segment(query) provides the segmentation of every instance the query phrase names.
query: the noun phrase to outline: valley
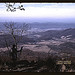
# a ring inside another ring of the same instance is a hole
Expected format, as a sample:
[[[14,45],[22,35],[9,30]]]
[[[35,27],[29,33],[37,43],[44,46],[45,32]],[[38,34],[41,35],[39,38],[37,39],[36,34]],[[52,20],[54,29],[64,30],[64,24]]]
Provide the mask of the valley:
[[[41,72],[41,70],[44,70],[49,72],[52,69],[48,70],[48,66],[45,64],[48,63],[49,62],[50,64],[49,59],[47,63],[47,60],[45,60],[50,58],[54,63],[55,65],[57,62],[58,61],[62,61],[62,57],[65,61],[69,61],[67,60],[71,61],[71,64],[75,64],[75,60],[74,62],[75,56],[75,36],[74,31],[75,33],[75,28],[68,28],[70,29],[56,30],[47,30],[39,31],[39,30],[35,32],[36,31],[31,31],[33,32],[29,31],[30,32],[32,32],[25,35],[24,34],[21,41],[19,41],[17,48],[18,50],[18,52],[23,45],[23,50],[20,55],[20,53],[19,52],[17,56],[18,56],[17,62],[16,63],[19,63],[20,62],[19,66],[18,64],[15,65],[17,65],[17,69],[16,70],[12,69],[11,71],[20,71],[29,72],[30,70],[28,69],[31,69],[31,73],[32,72],[39,72],[37,71]],[[11,54],[11,50],[13,43],[14,45],[14,42],[11,35],[9,34],[5,34],[1,32],[0,37],[0,60],[2,63],[6,63],[10,62],[12,64],[11,56],[10,52]],[[18,39],[16,40],[19,40],[20,36],[16,35],[14,36]],[[40,65],[42,61],[43,65],[41,67],[39,66],[38,68],[38,64]],[[29,62],[27,65],[23,64],[27,62],[28,62]],[[22,62],[20,61],[23,61],[24,59],[24,63]],[[33,65],[30,64],[33,63]],[[32,69],[36,68],[35,69],[35,70]],[[7,40],[7,45],[6,43]],[[21,68],[18,67],[23,67]],[[8,48],[7,46],[8,44]],[[54,61],[55,60],[57,61]],[[73,70],[74,72],[74,69]]]

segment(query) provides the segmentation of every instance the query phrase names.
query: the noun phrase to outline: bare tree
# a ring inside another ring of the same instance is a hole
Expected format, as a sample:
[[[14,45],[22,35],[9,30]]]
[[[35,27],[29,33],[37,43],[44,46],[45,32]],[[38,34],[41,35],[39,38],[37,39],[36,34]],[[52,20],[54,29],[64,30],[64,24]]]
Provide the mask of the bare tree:
[[[23,34],[25,34],[29,28],[29,26],[25,23],[22,24],[24,25],[18,25],[14,22],[6,22],[3,24],[5,28],[4,31],[5,34],[10,34],[11,35],[14,42],[16,46],[17,46],[17,45],[20,41],[22,38]],[[17,40],[17,35],[18,36],[21,36],[19,37],[18,38]]]
[[[19,25],[14,22],[6,22],[3,24],[5,28],[4,27],[4,32],[7,36],[8,33],[10,35],[12,40],[13,40],[14,44],[13,43],[11,50],[12,48],[12,52],[13,56],[12,54],[13,61],[17,60],[17,52],[19,52],[20,51],[21,52],[23,47],[20,47],[22,48],[18,51],[18,47],[17,49],[18,44],[22,38],[23,36],[23,34],[25,34],[29,28],[29,26],[25,23],[24,23],[21,25]],[[9,51],[8,43],[7,39],[4,37],[6,45],[6,46],[8,49]]]

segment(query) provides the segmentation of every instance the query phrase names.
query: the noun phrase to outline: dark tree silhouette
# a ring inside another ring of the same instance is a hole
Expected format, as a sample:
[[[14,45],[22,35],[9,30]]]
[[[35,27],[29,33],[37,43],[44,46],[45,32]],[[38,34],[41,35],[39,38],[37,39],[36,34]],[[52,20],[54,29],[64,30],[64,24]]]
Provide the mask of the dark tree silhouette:
[[[14,63],[17,59],[17,53],[22,51],[23,49],[22,50],[23,46],[22,45],[21,49],[18,51],[17,52],[16,45],[13,45],[11,55],[12,53],[12,59]]]
[[[19,51],[18,48],[18,44],[22,38],[24,33],[26,33],[29,28],[30,27],[26,24],[24,22],[22,26],[21,24],[20,26],[13,22],[7,22],[5,23],[4,24],[5,28],[4,31],[6,35],[9,34],[10,35],[12,40],[13,40],[13,42],[12,46],[11,51],[12,60],[14,63],[17,59],[17,53],[20,52],[20,55],[23,49],[23,45]],[[5,40],[6,46],[8,49],[9,51],[10,49],[9,48],[10,44],[8,47],[8,42],[6,38],[4,38]],[[18,36],[20,37],[17,37]]]

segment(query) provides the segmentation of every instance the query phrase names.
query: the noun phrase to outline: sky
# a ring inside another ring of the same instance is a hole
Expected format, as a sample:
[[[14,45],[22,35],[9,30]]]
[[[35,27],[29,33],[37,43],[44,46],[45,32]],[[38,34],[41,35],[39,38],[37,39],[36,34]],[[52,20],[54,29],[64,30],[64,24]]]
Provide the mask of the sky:
[[[19,22],[17,21],[22,22],[75,22],[75,3],[21,3],[24,7],[25,9],[25,11],[22,11],[18,9],[14,12],[8,11],[10,12],[6,11],[7,8],[5,3],[0,3],[0,22],[9,21],[15,21]],[[15,7],[19,7],[18,6],[20,3],[16,3],[15,6]]]

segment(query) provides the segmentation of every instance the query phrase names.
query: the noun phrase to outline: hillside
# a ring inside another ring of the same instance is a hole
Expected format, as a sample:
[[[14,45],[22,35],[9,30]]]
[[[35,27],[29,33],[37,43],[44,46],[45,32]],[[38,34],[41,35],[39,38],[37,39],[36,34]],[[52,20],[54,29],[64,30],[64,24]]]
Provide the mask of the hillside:
[[[69,28],[71,29],[59,30],[49,30],[44,32],[40,32],[36,34],[40,36],[38,39],[41,40],[50,40],[54,38],[61,38],[62,36],[66,37],[70,37],[71,39],[75,38],[75,34],[74,31],[75,33],[75,28]],[[34,35],[36,35],[35,33]]]
[[[5,39],[7,41],[8,45],[9,46],[13,44],[14,42],[12,36],[8,34],[7,35],[3,34],[5,35],[0,35],[0,49],[2,47],[6,47],[6,44]],[[23,36],[21,40],[20,39],[19,43],[23,43],[24,44],[28,42],[34,42],[34,39],[26,37],[27,36]],[[19,40],[20,36],[16,36],[17,40]]]
[[[65,53],[70,54],[73,56],[75,56],[75,43],[69,42],[64,42],[66,43],[61,44],[57,46],[58,45],[49,45],[47,46],[53,50],[57,51],[61,53]]]
[[[32,51],[28,49],[24,48],[21,54],[19,52],[18,55],[18,60],[28,60],[29,61],[36,60],[34,61],[38,60],[39,57],[42,58],[42,59],[47,57],[49,55],[47,53],[43,52],[38,52]],[[10,55],[11,51],[12,50],[6,50],[8,51],[4,50],[6,51],[0,51],[0,61],[7,62],[11,60],[11,53]]]

